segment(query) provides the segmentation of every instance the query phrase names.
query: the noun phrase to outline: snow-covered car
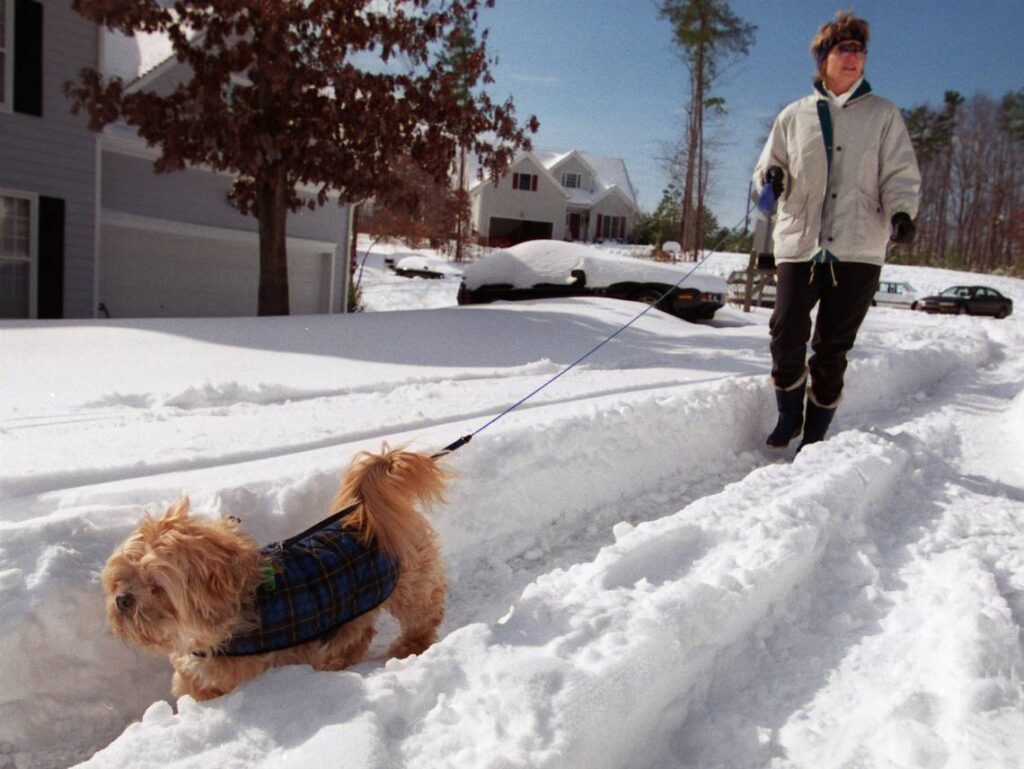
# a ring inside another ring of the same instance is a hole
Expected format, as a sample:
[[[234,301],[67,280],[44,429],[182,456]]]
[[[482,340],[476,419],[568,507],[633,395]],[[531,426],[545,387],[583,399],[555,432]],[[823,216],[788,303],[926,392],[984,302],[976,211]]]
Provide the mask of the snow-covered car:
[[[499,250],[465,268],[457,302],[463,305],[487,303],[499,300],[520,300],[577,296],[601,296],[656,304],[657,308],[686,320],[710,319],[726,301],[727,285],[721,277],[702,274],[688,276],[679,286],[674,286],[691,266],[662,264],[609,253],[588,245],[550,240],[534,240]]]
[[[970,286],[962,285],[949,288],[936,295],[925,297],[919,301],[919,308],[926,312],[935,313],[962,314],[992,316],[998,319],[1004,318],[1012,313],[1013,305],[1012,300],[993,288],[982,286]]]
[[[755,306],[774,307],[776,298],[776,276],[772,273],[755,273],[752,280],[751,291],[751,304]],[[731,303],[741,305],[745,304],[747,285],[747,270],[736,270],[731,273],[726,281],[728,286],[728,299]]]
[[[872,306],[881,306],[917,309],[918,305],[918,295],[916,291],[909,283],[900,281],[880,281],[872,302]]]
[[[442,259],[419,255],[409,255],[398,260],[392,268],[397,275],[404,277],[419,277],[433,279],[452,277],[459,277],[462,273],[457,269],[452,267]]]

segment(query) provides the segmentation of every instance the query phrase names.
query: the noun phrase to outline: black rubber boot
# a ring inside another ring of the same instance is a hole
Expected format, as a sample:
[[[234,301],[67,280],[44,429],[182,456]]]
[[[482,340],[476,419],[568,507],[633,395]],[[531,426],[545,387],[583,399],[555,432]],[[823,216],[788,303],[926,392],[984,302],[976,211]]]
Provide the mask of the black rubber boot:
[[[775,393],[779,415],[777,423],[774,429],[767,439],[767,446],[774,448],[785,448],[791,440],[800,435],[804,422],[804,402],[806,386],[806,381],[795,388],[787,390],[776,389]]]
[[[804,424],[803,439],[797,450],[797,454],[806,445],[822,441],[826,434],[836,411],[835,407],[829,408],[823,407],[808,399]]]

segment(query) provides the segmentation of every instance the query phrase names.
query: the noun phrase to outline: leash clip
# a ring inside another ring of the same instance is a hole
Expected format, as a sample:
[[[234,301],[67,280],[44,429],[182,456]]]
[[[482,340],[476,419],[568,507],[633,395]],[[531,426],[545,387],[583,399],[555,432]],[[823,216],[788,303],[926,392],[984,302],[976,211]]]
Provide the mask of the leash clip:
[[[432,455],[430,459],[438,459],[447,455],[462,447],[469,442],[473,436],[471,433],[460,438],[447,446],[440,451]]]

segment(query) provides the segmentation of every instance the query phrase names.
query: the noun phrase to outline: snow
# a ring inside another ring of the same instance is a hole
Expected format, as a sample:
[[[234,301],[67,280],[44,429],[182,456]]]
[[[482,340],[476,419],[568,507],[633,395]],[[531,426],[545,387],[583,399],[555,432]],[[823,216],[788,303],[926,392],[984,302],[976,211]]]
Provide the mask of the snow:
[[[681,285],[724,295],[727,289],[724,281],[715,276],[697,272],[688,276],[695,264],[664,264],[614,253],[596,246],[550,240],[527,241],[509,248],[498,250],[463,270],[467,288],[476,289],[489,284],[509,284],[516,288],[528,288],[540,283],[567,285],[572,282],[571,272],[582,269],[586,277],[586,285],[592,287],[606,287],[622,282],[658,282],[672,286],[685,277]]]
[[[442,258],[421,255],[411,255],[402,258],[395,263],[396,270],[419,271],[427,271],[439,274],[446,277],[460,278],[463,272]]]
[[[767,346],[767,310],[722,309],[713,321],[693,325],[653,310],[579,366],[497,421],[491,419],[556,375],[642,309],[637,303],[585,298],[455,307],[456,279],[404,279],[384,268],[384,259],[431,253],[380,245],[366,258],[361,287],[370,311],[352,316],[0,323],[0,404],[0,681],[0,767],[290,767],[607,767],[611,769],[826,769],[842,767],[1014,767],[1024,762],[1023,624],[1024,607],[1024,281],[887,265],[885,279],[906,280],[928,294],[959,282],[984,282],[1013,297],[1019,313],[1003,321],[873,308],[850,359],[846,396],[829,439],[794,457],[762,448],[773,413]],[[389,442],[432,451],[479,429],[472,441],[447,459],[458,478],[431,518],[440,536],[451,588],[440,640],[423,655],[400,661],[375,657],[346,671],[317,673],[305,666],[276,669],[211,703],[169,697],[170,665],[116,641],[105,624],[98,573],[110,551],[142,517],[186,492],[206,515],[235,514],[260,542],[291,535],[325,515],[341,468],[355,452]],[[746,264],[740,255],[715,255],[699,272],[721,275]]]
[[[104,29],[102,33],[103,37],[101,70],[108,77],[119,77],[125,81],[130,82],[157,66],[174,54],[173,46],[169,37],[163,33],[138,32],[130,36],[115,30]]]

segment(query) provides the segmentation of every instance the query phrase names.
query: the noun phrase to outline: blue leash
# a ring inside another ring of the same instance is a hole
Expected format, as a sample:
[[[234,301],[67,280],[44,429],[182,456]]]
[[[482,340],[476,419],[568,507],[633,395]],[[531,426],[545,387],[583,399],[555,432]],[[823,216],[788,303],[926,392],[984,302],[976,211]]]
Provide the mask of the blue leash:
[[[657,301],[648,305],[634,317],[577,359],[541,385],[469,434],[463,436],[432,456],[434,460],[454,451],[468,443],[474,437],[531,399],[629,328],[650,311],[661,301],[678,287],[710,258],[739,225],[739,221],[715,246],[707,250],[700,260],[672,286],[661,295]]]

